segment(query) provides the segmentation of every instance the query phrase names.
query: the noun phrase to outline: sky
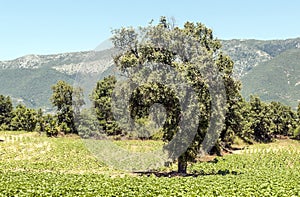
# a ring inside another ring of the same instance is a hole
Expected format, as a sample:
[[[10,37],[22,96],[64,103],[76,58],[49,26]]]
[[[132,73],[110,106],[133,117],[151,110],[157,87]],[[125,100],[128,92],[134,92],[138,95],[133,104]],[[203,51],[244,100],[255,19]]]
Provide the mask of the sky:
[[[49,0],[0,0],[0,61],[13,59],[30,54],[54,54],[59,53],[92,50],[112,35],[110,30],[122,27],[131,26],[135,27],[147,25],[151,20],[158,21],[161,15],[169,18],[174,17],[178,26],[182,26],[186,21],[197,22],[201,22],[213,30],[215,36],[220,39],[283,39],[300,37],[300,1],[296,0],[251,0],[246,1],[238,0],[155,0],[148,1],[136,0]]]

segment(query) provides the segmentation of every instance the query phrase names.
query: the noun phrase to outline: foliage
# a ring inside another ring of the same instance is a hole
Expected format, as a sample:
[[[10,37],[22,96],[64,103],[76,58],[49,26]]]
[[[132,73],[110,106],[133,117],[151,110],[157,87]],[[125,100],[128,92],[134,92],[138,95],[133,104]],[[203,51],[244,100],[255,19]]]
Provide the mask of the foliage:
[[[82,106],[86,104],[84,100],[83,89],[80,87],[74,87],[73,89],[72,102],[73,100],[74,114],[76,122],[80,117],[80,114]]]
[[[10,123],[12,116],[12,111],[13,109],[12,102],[9,96],[6,96],[0,95],[0,128],[5,127],[7,127],[11,124]]]
[[[293,131],[296,127],[296,122],[297,116],[295,112],[293,111],[292,111],[291,107],[286,106],[279,102],[271,102],[269,105],[270,109],[272,112],[270,116],[274,124],[274,129],[273,127],[274,132],[272,133],[287,136],[292,136],[292,133]]]
[[[78,133],[81,137],[85,139],[88,138],[96,138],[96,139],[101,137],[100,132],[101,128],[98,121],[95,113],[94,110],[90,109],[88,110],[86,109],[81,112],[80,118],[78,122],[78,126],[77,127]]]
[[[35,131],[40,132],[44,132],[45,130],[45,122],[43,112],[41,108],[37,110],[36,115],[36,124]]]
[[[34,131],[37,123],[36,114],[35,110],[26,108],[26,106],[19,104],[13,111],[13,117],[10,124],[13,131],[14,130]]]
[[[249,108],[248,125],[250,130],[249,130],[253,135],[255,140],[259,142],[270,142],[272,139],[272,135],[271,137],[272,131],[272,122],[270,118],[270,110],[268,106],[259,99],[261,98],[254,96],[250,96]]]
[[[47,115],[43,117],[43,122],[42,126],[48,137],[57,136],[59,131],[59,126],[57,118],[49,114],[47,114]]]
[[[99,124],[102,130],[108,135],[116,135],[121,134],[122,131],[118,126],[115,120],[114,119],[111,107],[111,101],[112,93],[116,83],[116,78],[113,76],[109,76],[105,78],[97,83],[95,88],[93,91],[91,98],[93,102],[93,106],[95,110],[96,116],[99,122]]]
[[[56,84],[51,87],[53,91],[53,93],[51,99],[52,104],[57,108],[57,116],[58,122],[60,129],[61,130],[66,133],[77,133],[75,126],[74,108],[73,105],[73,94],[74,90],[73,87],[66,82],[64,81],[58,81],[57,84]]]
[[[230,144],[235,140],[235,136],[240,138],[245,142],[251,144],[252,144],[255,139],[253,135],[253,130],[250,129],[250,124],[251,126],[250,119],[250,104],[243,99],[238,99],[235,105],[232,106],[235,108],[234,114],[233,114],[236,118],[232,120],[239,122],[236,125],[235,122],[232,123],[233,127],[228,131],[234,130],[234,131],[233,135],[232,132],[224,138],[229,138],[227,141],[231,142],[227,144],[231,145]],[[221,140],[223,136],[223,133],[221,133]],[[231,111],[231,109],[229,106],[229,111]]]
[[[240,109],[242,111],[243,121],[243,129],[241,133],[238,133],[239,136],[247,142],[251,142],[253,140],[259,142],[270,142],[275,138],[281,135],[286,136],[292,136],[293,132],[297,125],[297,116],[295,112],[288,106],[286,106],[279,102],[275,102],[267,103],[261,101],[259,97],[251,95],[250,98],[250,102],[245,102]]]
[[[221,53],[221,42],[214,38],[212,30],[200,23],[185,22],[183,29],[167,21],[165,17],[161,17],[160,21],[158,25],[150,25],[146,27],[141,27],[137,32],[132,28],[122,28],[113,31],[113,36],[112,40],[115,46],[123,51],[113,59],[116,64],[127,76],[131,74],[129,69],[138,66],[151,67],[148,63],[162,64],[170,66],[179,71],[196,93],[198,99],[200,103],[198,107],[200,115],[200,120],[198,126],[198,130],[193,142],[186,152],[179,157],[178,170],[182,172],[186,171],[186,162],[194,159],[198,152],[205,135],[209,122],[210,114],[218,112],[212,112],[210,102],[211,100],[208,89],[207,79],[200,70],[205,69],[210,71],[209,75],[213,75],[211,70],[215,69],[222,72],[225,83],[227,96],[229,100],[227,104],[232,107],[227,116],[227,125],[226,129],[231,126],[232,119],[236,118],[234,108],[236,97],[239,97],[239,86],[235,80],[231,77],[233,67],[233,63],[228,56]],[[158,84],[151,84],[149,90],[149,86],[139,87],[140,95],[135,94],[135,100],[131,100],[131,108],[134,111],[132,115],[136,118],[147,116],[147,109],[152,103],[162,103],[167,110],[167,120],[170,120],[170,124],[164,123],[164,140],[170,141],[177,132],[178,123],[180,119],[175,100],[175,95]],[[142,102],[140,98],[147,95],[146,99]],[[142,31],[142,36],[138,34]],[[130,79],[134,81],[139,79]],[[213,82],[217,83],[218,79]],[[234,124],[238,124],[237,120]],[[158,88],[154,89],[155,85]],[[144,110],[139,110],[144,107]],[[225,129],[224,133],[228,132]]]
[[[300,126],[298,126],[294,131],[294,135],[292,136],[296,139],[300,140]]]
[[[300,124],[300,101],[297,108],[297,120],[299,126]]]
[[[155,83],[149,83],[151,84],[146,84],[139,87],[133,92],[129,102],[130,102],[130,108],[131,116],[138,124],[142,125],[146,125],[149,120],[144,118],[150,115],[150,109],[153,104],[159,104],[163,105],[167,113],[168,113],[163,126],[163,134],[162,139],[165,141],[171,141],[173,136],[177,131],[177,126],[179,123],[179,118],[181,113],[178,99],[175,94],[173,90],[161,84]],[[141,138],[150,138],[154,133],[146,133],[144,132],[137,135]],[[159,122],[162,117],[153,117],[157,119],[152,121]]]

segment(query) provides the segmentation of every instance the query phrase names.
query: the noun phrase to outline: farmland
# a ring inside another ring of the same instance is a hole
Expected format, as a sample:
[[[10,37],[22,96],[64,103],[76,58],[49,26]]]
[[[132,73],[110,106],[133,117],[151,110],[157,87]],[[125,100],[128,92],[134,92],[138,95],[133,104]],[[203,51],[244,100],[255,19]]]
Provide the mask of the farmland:
[[[249,146],[241,151],[237,151],[233,154],[226,154],[225,156],[212,158],[207,161],[199,161],[188,165],[188,174],[184,176],[169,172],[175,170],[175,166],[163,167],[154,173],[137,173],[127,172],[115,169],[96,159],[89,151],[81,139],[75,136],[51,138],[35,133],[11,132],[0,132],[0,139],[5,139],[0,144],[0,196],[122,196],[240,196],[300,196],[300,158],[299,154],[300,148],[299,142],[287,139],[279,140],[269,144],[257,144]],[[116,141],[117,145],[132,151],[138,151],[143,152],[154,149],[161,145],[161,141]]]

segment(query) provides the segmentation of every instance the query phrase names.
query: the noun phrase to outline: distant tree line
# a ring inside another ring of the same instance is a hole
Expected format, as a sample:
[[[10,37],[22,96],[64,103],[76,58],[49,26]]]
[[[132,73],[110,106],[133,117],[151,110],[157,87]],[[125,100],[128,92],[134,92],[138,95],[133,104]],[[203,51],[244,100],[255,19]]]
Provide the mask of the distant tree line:
[[[236,136],[240,137],[246,142],[250,143],[255,142],[261,142],[265,143],[270,142],[275,138],[283,136],[287,136],[296,138],[300,137],[299,127],[300,125],[300,102],[297,111],[293,110],[290,106],[287,106],[279,102],[264,102],[257,96],[251,95],[249,102],[241,98],[232,108],[234,109],[229,109],[226,115],[225,128],[220,136],[220,140],[227,143],[228,146],[233,142]],[[101,127],[107,135],[128,135],[128,132],[120,130],[112,115],[111,102],[111,96],[116,80],[114,76],[109,76],[98,82],[96,87],[93,92],[92,97],[97,118]],[[136,104],[132,103],[130,104],[134,105]],[[139,115],[140,118],[143,115]],[[232,116],[230,119],[228,116]],[[152,140],[152,137],[148,138]]]
[[[34,131],[41,132],[45,132],[49,136],[57,136],[59,133],[64,134],[78,134],[78,131],[75,126],[76,120],[79,116],[79,109],[84,103],[82,89],[73,87],[64,81],[59,81],[51,87],[53,92],[51,99],[50,99],[54,107],[56,107],[56,113],[50,114],[44,114],[41,108],[37,110],[28,108],[22,104],[18,104],[14,109],[11,98],[8,96],[0,95],[0,130],[25,131],[31,132]]]
[[[72,133],[85,135],[86,137],[95,136],[101,132],[106,135],[111,136],[130,135],[127,131],[123,131],[118,125],[113,116],[111,106],[111,100],[112,92],[117,81],[114,76],[108,76],[98,82],[97,83],[91,95],[91,99],[93,103],[92,109],[81,112],[80,109],[84,104],[82,89],[73,87],[64,81],[60,81],[52,87],[53,93],[51,99],[52,103],[57,109],[55,114],[43,114],[42,109],[28,109],[25,105],[19,104],[13,107],[12,101],[9,96],[0,95],[0,129],[2,130],[46,132],[48,136],[55,136],[59,133],[67,134]],[[222,132],[220,136],[221,141],[231,144],[237,135],[247,142],[270,142],[274,138],[281,136],[288,136],[298,138],[300,137],[299,125],[300,119],[300,102],[296,111],[292,110],[292,108],[279,102],[272,102],[268,103],[261,101],[258,96],[250,96],[250,100],[246,102],[243,98],[237,103],[234,109],[230,109],[226,116],[234,114],[234,118],[232,118],[230,123],[225,122],[226,132]],[[143,116],[140,113],[139,117]],[[154,138],[150,136],[149,139]]]

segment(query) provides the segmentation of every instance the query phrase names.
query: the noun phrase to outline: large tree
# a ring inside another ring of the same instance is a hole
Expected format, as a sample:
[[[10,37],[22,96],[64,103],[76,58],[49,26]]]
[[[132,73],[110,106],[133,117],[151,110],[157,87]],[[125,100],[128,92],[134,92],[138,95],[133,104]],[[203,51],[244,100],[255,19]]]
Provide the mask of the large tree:
[[[216,105],[220,105],[220,103],[213,103],[215,98],[211,98],[211,91],[216,91],[215,96],[220,96],[222,90],[212,90],[216,85],[220,79],[212,72],[216,70],[223,73],[222,78],[227,96],[225,103],[225,108],[231,107],[226,116],[226,126],[223,130],[223,136],[225,136],[229,129],[240,128],[238,121],[232,120],[241,117],[234,111],[240,99],[239,90],[239,85],[231,76],[233,67],[233,63],[228,56],[222,54],[220,41],[214,38],[212,30],[200,23],[196,23],[186,22],[182,28],[168,22],[164,16],[157,25],[151,24],[138,30],[131,28],[122,28],[113,31],[114,35],[112,39],[115,47],[121,50],[121,53],[114,58],[116,64],[125,75],[130,75],[132,71],[131,68],[143,66],[153,70],[151,63],[167,65],[176,70],[184,77],[195,93],[198,101],[197,105],[199,120],[196,133],[186,151],[181,154],[178,159],[178,172],[185,173],[187,169],[187,162],[194,160],[199,151],[203,147],[201,142],[205,139],[206,134],[210,125],[212,116],[222,118],[222,111],[219,112],[213,111],[212,103]],[[178,113],[180,109],[176,95],[161,84],[144,85],[140,86],[133,94],[131,101],[132,116],[148,116],[148,110],[142,110],[143,107],[149,108],[151,104],[158,103],[162,104],[166,109],[167,117],[164,126],[164,140],[169,143],[179,131],[179,125],[182,114]],[[221,126],[214,125],[217,131]],[[211,134],[208,138],[213,138],[215,134]]]
[[[51,99],[52,104],[57,108],[57,117],[59,126],[61,130],[62,131],[66,133],[77,133],[75,126],[74,110],[73,105],[73,94],[74,90],[73,87],[66,82],[64,81],[58,81],[57,84],[53,85],[52,87],[53,93]]]

